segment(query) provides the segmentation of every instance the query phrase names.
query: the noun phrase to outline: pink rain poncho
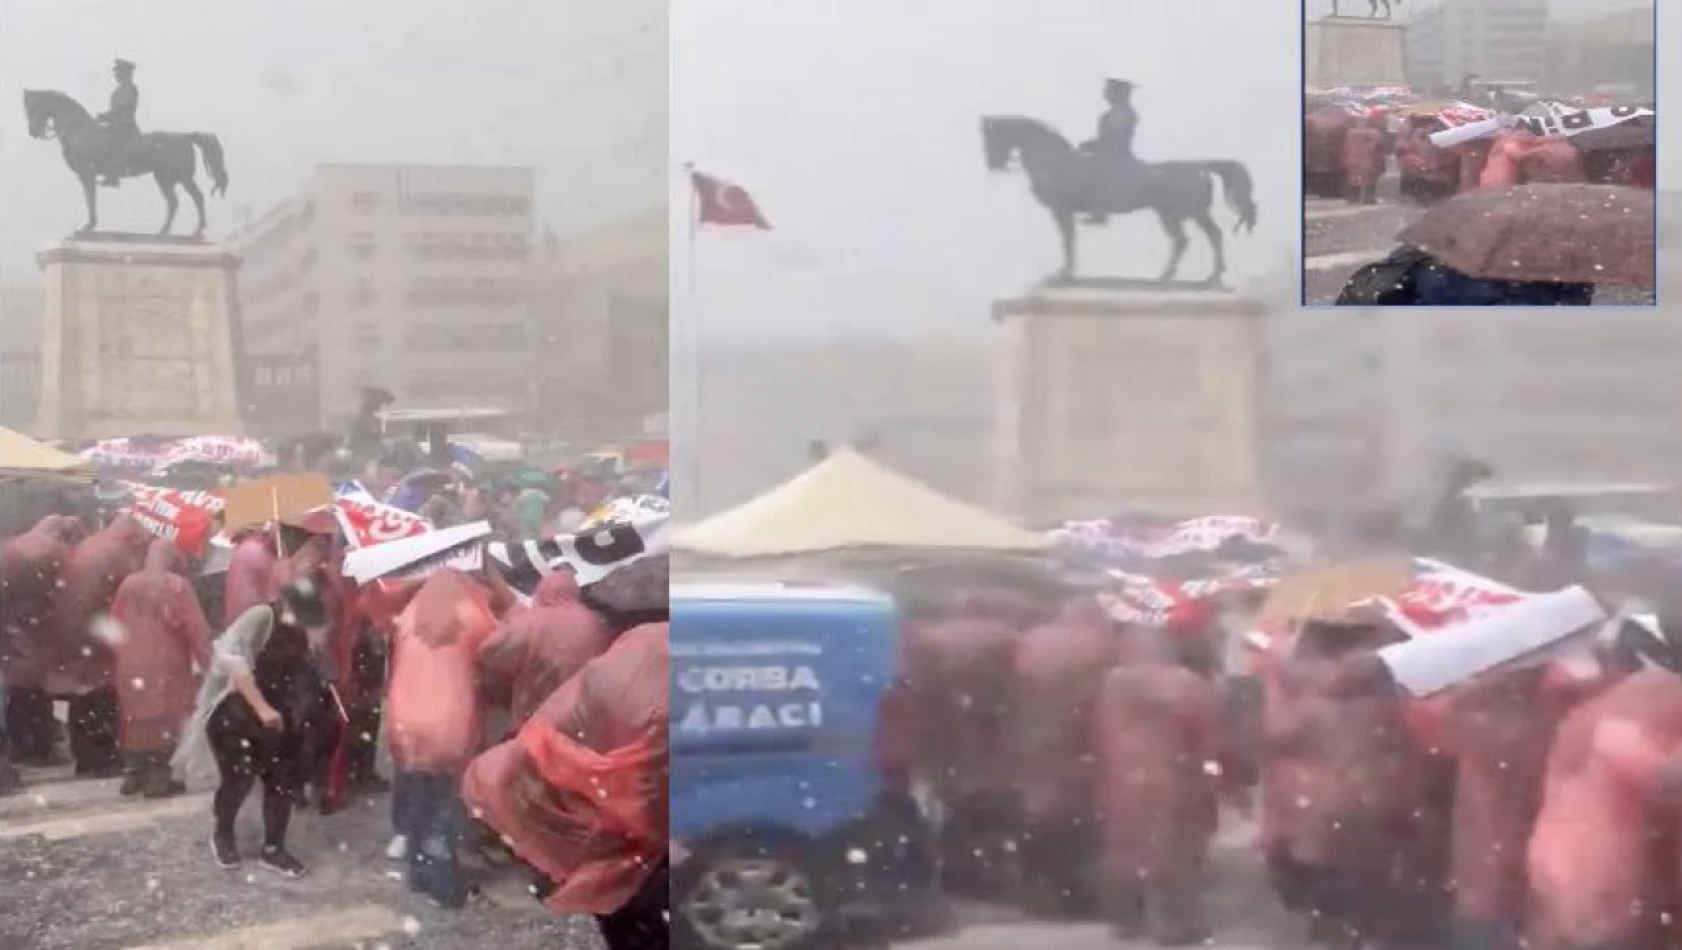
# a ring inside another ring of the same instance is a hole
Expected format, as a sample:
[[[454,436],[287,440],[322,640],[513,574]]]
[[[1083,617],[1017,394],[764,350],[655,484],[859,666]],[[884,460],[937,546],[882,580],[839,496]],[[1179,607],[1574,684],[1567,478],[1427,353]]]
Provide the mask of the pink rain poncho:
[[[74,518],[54,515],[42,519],[31,531],[0,543],[0,673],[12,689],[38,689],[45,685],[47,670],[53,665],[51,616],[54,597],[61,572],[81,531]]]
[[[393,760],[399,769],[453,773],[466,765],[477,751],[481,727],[476,692],[476,656],[482,644],[495,630],[496,622],[486,589],[463,573],[446,567],[430,575],[398,618],[392,644],[387,712],[387,739]]]
[[[224,583],[224,615],[221,622],[224,627],[251,607],[272,601],[278,592],[274,582],[276,560],[271,539],[262,533],[253,531],[246,534],[239,541],[231,557]]]
[[[558,912],[609,913],[623,906],[668,852],[669,742],[669,627],[663,623],[633,627],[553,693],[514,738],[477,757],[463,778],[462,795],[475,817],[501,834],[521,857],[558,884],[545,905]]]
[[[47,671],[47,689],[58,694],[81,694],[112,684],[113,658],[108,644],[102,639],[96,620],[108,613],[117,590],[125,579],[142,568],[153,536],[131,517],[121,516],[77,546],[63,566],[53,612],[53,667]]]
[[[159,752],[173,749],[193,708],[199,681],[193,669],[208,670],[212,646],[209,626],[193,590],[182,572],[184,559],[172,542],[160,539],[152,542],[144,568],[123,581],[112,604],[112,613],[123,631],[113,647],[121,720],[122,747],[128,752]]]
[[[508,708],[516,726],[523,724],[552,692],[611,644],[611,633],[603,619],[579,602],[576,580],[570,573],[559,572],[545,576],[534,593],[531,607],[508,613],[494,636],[482,645],[478,658],[483,692],[490,700]]]

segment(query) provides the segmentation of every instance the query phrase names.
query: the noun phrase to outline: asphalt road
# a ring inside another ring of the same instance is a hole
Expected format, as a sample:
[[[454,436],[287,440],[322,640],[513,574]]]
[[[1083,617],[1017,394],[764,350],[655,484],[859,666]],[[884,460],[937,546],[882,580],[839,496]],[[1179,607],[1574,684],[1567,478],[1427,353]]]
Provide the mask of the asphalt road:
[[[407,890],[383,854],[390,833],[387,795],[361,797],[350,809],[326,818],[302,811],[294,815],[289,844],[311,873],[300,880],[285,880],[257,867],[253,858],[259,839],[260,792],[254,791],[241,813],[241,844],[248,860],[228,872],[213,865],[208,851],[209,795],[205,790],[158,801],[122,799],[115,780],[77,781],[60,769],[25,772],[27,787],[0,800],[0,950],[466,950],[580,950],[601,946],[592,921],[584,917],[560,917],[535,904],[518,874],[479,867],[487,898],[459,912],[445,911]]]
[[[1268,888],[1255,841],[1256,830],[1253,825],[1229,816],[1211,854],[1211,885],[1206,906],[1215,932],[1213,941],[1205,946],[1225,950],[1308,950],[1303,923],[1284,912]],[[998,908],[971,905],[957,909],[961,927],[953,933],[896,944],[896,950],[1022,950],[1033,946],[1062,950],[1145,950],[1157,946],[1153,943],[1119,939],[1102,923],[1059,923],[1026,919]]]
[[[1380,259],[1396,247],[1395,235],[1423,214],[1424,209],[1402,201],[1396,191],[1396,179],[1392,174],[1381,181],[1378,205],[1353,206],[1336,199],[1309,198],[1304,205],[1304,238],[1303,301],[1306,306],[1332,306],[1344,283],[1363,265]],[[1613,306],[1653,305],[1655,293],[1636,289],[1607,287],[1596,291],[1595,304]]]

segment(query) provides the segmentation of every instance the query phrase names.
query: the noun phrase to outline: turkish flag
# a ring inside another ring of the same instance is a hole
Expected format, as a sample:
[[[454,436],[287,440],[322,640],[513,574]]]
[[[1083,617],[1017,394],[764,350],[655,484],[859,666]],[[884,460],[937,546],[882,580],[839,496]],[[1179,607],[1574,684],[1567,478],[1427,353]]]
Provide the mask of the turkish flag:
[[[691,181],[699,203],[699,223],[726,226],[747,226],[767,230],[771,227],[750,195],[740,186],[691,170]]]

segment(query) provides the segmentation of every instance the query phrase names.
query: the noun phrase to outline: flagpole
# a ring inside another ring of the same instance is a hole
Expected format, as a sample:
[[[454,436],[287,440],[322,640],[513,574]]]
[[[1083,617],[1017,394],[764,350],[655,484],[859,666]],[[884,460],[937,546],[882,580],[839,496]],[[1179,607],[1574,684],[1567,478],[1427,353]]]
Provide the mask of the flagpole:
[[[688,468],[692,487],[690,497],[697,510],[702,506],[701,471],[705,428],[703,406],[704,393],[702,343],[702,313],[698,272],[698,238],[700,215],[699,195],[695,189],[694,164],[685,164],[686,205],[687,209],[686,290],[690,308],[690,349],[692,356],[693,391],[690,411],[692,444]]]

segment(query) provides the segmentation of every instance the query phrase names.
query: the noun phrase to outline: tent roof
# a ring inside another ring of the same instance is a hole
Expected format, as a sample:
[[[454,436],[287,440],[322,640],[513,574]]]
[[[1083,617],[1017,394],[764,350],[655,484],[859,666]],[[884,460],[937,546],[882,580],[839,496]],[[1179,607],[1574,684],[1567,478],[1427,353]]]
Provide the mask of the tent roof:
[[[50,474],[69,475],[91,473],[91,465],[78,456],[63,452],[6,427],[0,427],[0,472],[23,474]]]
[[[1022,529],[987,511],[950,498],[920,482],[885,467],[851,449],[841,449],[793,479],[741,505],[675,533],[673,547],[678,550],[732,557],[762,557],[823,552],[847,548],[910,548],[1005,552],[1035,552],[1050,547],[1047,537]]]

